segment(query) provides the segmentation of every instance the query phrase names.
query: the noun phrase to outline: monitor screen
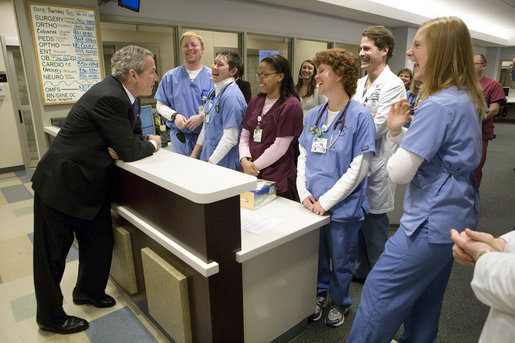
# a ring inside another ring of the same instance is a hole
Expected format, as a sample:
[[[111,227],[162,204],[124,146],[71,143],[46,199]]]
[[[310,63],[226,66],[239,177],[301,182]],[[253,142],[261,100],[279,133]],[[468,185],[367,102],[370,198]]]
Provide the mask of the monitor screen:
[[[130,10],[138,12],[140,11],[140,0],[118,0],[118,2],[119,6],[130,9]]]
[[[152,110],[152,106],[148,105],[149,106],[142,106],[140,110],[140,117],[142,125],[142,133],[144,137],[148,134],[154,135],[155,133],[153,118]]]
[[[264,58],[271,55],[278,54],[279,54],[279,51],[277,50],[267,50],[259,49],[259,61],[260,61]]]

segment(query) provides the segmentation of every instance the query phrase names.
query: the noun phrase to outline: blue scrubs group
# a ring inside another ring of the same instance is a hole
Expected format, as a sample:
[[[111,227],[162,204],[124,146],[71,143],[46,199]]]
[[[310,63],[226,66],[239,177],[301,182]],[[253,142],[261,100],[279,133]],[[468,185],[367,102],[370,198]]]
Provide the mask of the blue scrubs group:
[[[401,143],[401,147],[425,159],[405,191],[404,213],[401,219],[399,230],[389,239],[381,256],[365,282],[360,303],[348,342],[389,342],[403,323],[405,331],[398,342],[435,342],[438,331],[438,324],[443,297],[453,264],[451,228],[462,231],[466,228],[475,229],[478,218],[479,194],[473,173],[481,157],[481,125],[478,112],[466,91],[453,86],[426,99],[421,103],[413,120]]]
[[[243,117],[247,108],[247,104],[244,97],[237,84],[234,82],[227,86],[215,97],[214,88],[210,93],[206,102],[204,128],[204,140],[200,157],[201,160],[207,161],[217,147],[223,134],[223,130],[229,128],[234,127],[238,128],[239,133],[241,130]],[[238,171],[240,167],[238,145],[237,143],[217,164]]]
[[[170,107],[187,119],[192,116],[199,113],[199,107],[203,104],[203,100],[207,99],[208,94],[214,86],[211,80],[211,70],[204,65],[194,80],[192,81],[184,65],[182,65],[167,72],[163,77],[156,92],[155,99]],[[167,126],[171,128],[170,137],[173,151],[185,155],[189,156],[193,150],[202,127],[201,125],[192,131],[187,128],[179,130],[173,122],[167,121]],[[184,135],[185,143],[181,142],[177,135],[181,130]]]
[[[312,144],[317,135],[312,133],[311,128],[320,116],[318,128],[321,128],[327,117],[327,106],[321,105],[309,111],[306,115],[303,132],[299,138],[299,143],[307,152],[305,168],[306,182],[306,188],[312,195],[317,200],[332,187],[345,174],[354,158],[360,154],[375,153],[374,141],[375,133],[375,127],[372,116],[369,111],[355,100],[351,100],[346,112],[344,124],[335,125],[341,113],[328,126],[322,137],[327,138],[327,148],[325,153],[312,151]],[[351,305],[349,290],[354,262],[356,257],[357,235],[365,214],[369,209],[365,193],[367,181],[365,177],[352,193],[330,209],[331,221],[321,229],[317,286],[317,294],[324,294],[328,291],[332,302],[345,308]],[[329,266],[332,261],[332,272]]]

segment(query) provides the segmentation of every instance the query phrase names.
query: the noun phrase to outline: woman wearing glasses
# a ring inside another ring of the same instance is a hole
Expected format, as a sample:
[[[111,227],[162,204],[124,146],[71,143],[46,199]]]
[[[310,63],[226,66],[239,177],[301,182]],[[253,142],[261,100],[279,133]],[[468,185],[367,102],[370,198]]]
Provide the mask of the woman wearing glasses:
[[[297,184],[300,199],[305,207],[319,215],[330,214],[331,219],[330,223],[321,228],[320,234],[317,288],[317,301],[314,314],[309,318],[314,322],[322,317],[322,310],[328,303],[328,295],[333,303],[324,321],[327,325],[335,327],[341,325],[351,303],[349,290],[357,248],[357,236],[365,214],[369,209],[365,193],[367,176],[370,160],[375,151],[374,141],[375,127],[371,113],[357,101],[351,99],[356,89],[359,76],[359,65],[356,57],[351,53],[343,49],[329,49],[317,53],[314,61],[318,69],[316,77],[320,93],[327,97],[328,102],[312,109],[306,114],[303,131],[299,139],[300,149]]]
[[[294,144],[302,130],[303,111],[294,84],[289,63],[285,58],[279,55],[271,55],[262,59],[258,66],[257,73],[257,79],[260,86],[260,93],[252,97],[242,123],[243,127],[241,135],[239,148],[241,165],[244,172],[262,179],[276,182],[278,195],[294,200],[296,196],[296,168],[294,162]]]

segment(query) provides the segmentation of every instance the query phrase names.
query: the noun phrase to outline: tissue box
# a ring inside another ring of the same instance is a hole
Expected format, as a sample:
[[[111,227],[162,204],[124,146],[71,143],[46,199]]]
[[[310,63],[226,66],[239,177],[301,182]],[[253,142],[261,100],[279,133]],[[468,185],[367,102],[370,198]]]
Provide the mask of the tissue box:
[[[275,199],[277,194],[276,183],[272,181],[258,180],[256,189],[252,191],[240,194],[240,205],[241,207],[253,210]]]

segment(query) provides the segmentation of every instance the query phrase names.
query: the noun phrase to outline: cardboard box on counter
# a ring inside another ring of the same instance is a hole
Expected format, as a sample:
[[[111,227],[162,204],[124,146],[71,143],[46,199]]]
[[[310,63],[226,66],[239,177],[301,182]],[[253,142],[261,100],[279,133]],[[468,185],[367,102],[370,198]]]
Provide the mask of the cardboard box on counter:
[[[240,194],[240,205],[241,207],[253,210],[258,208],[263,205],[275,199],[277,191],[276,183],[272,181],[258,180],[256,189],[252,191]]]

